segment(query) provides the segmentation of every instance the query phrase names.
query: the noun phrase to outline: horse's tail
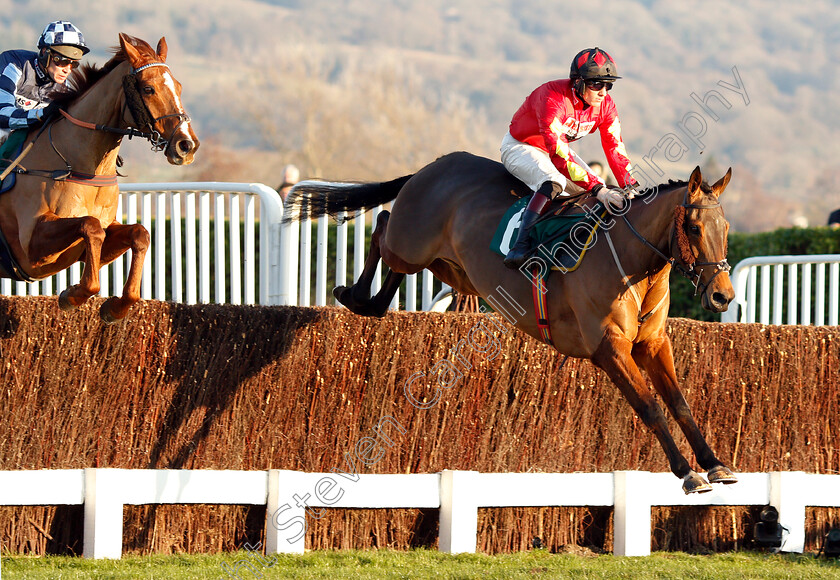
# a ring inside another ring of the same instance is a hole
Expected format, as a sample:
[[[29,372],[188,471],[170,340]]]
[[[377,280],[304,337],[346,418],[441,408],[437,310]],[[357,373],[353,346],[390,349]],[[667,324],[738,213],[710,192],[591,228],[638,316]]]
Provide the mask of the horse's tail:
[[[413,175],[408,175],[386,182],[362,183],[344,183],[313,181],[302,181],[292,187],[284,204],[285,212],[283,221],[288,222],[318,217],[326,214],[335,217],[342,212],[369,209],[395,199],[404,185]]]

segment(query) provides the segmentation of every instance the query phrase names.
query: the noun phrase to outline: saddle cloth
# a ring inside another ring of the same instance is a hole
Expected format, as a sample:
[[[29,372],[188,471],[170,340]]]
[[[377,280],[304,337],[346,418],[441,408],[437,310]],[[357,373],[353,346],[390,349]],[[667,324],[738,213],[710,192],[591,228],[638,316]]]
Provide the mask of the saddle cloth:
[[[28,134],[28,130],[14,130],[0,147],[0,173],[8,167],[11,162],[20,154]],[[16,172],[11,172],[0,184],[0,193],[4,193],[9,190],[14,186],[16,179]]]
[[[532,254],[550,263],[552,270],[573,271],[579,267],[587,250],[594,244],[597,237],[596,231],[601,225],[598,218],[605,222],[607,213],[602,204],[598,203],[588,213],[574,214],[560,213],[562,209],[549,209],[548,213],[539,219],[531,230]],[[517,237],[521,216],[530,198],[526,196],[516,201],[503,216],[491,242],[491,250],[503,256],[507,255]]]

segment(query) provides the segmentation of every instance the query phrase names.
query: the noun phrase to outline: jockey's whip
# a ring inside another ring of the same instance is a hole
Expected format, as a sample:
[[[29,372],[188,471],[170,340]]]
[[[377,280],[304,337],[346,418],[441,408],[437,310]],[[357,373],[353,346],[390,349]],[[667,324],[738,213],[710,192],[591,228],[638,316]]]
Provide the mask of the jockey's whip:
[[[34,145],[34,139],[21,152],[0,175],[0,182],[2,182],[23,159],[28,153]]]

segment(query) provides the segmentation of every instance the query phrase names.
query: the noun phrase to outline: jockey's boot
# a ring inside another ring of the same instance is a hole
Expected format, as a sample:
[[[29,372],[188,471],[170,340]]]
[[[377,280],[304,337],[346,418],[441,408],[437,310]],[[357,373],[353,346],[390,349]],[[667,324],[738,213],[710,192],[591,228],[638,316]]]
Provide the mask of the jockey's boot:
[[[540,187],[533,195],[522,215],[517,237],[516,241],[508,253],[504,260],[504,265],[509,268],[514,269],[518,269],[526,260],[528,251],[530,250],[530,229],[540,216],[548,205],[551,197],[554,186],[553,182],[545,182]]]

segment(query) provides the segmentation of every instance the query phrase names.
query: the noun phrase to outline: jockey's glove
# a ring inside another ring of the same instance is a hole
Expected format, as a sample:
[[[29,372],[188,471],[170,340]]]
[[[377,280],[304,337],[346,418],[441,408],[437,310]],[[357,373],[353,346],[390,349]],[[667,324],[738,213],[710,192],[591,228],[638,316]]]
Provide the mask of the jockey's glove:
[[[595,193],[597,199],[609,210],[611,205],[617,209],[623,209],[625,205],[625,197],[621,189],[612,189],[599,184],[597,184],[591,191]]]
[[[52,101],[47,106],[42,109],[41,118],[42,120],[46,120],[55,115],[59,114],[59,110],[61,107],[59,103]]]

